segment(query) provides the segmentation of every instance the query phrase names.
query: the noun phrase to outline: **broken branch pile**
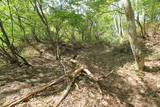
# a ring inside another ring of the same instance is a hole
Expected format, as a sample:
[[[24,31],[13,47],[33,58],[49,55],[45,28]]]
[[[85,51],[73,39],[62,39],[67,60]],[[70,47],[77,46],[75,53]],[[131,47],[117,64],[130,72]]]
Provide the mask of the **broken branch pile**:
[[[98,80],[86,67],[85,65],[79,63],[77,60],[72,59],[69,61],[77,66],[77,68],[74,72],[70,72],[61,76],[58,78],[37,89],[31,92],[30,92],[26,95],[17,100],[11,102],[7,104],[3,105],[3,107],[11,107],[16,105],[26,100],[30,97],[31,97],[36,94],[43,91],[49,87],[50,87],[59,82],[67,78],[71,79],[70,80],[70,82],[64,91],[62,95],[58,101],[54,104],[53,104],[54,106],[52,107],[57,107],[68,94],[75,80],[81,73],[85,73],[85,75],[95,82],[96,82],[97,85],[100,92],[102,93],[102,92],[99,85]]]

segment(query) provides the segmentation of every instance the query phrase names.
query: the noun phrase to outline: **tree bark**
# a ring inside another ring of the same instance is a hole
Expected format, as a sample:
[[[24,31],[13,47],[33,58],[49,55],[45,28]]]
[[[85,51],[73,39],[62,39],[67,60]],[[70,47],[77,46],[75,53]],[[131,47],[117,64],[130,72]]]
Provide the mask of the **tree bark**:
[[[49,38],[52,43],[53,41],[53,37],[51,36],[51,32],[49,24],[47,19],[45,15],[44,14],[41,3],[37,1],[35,1],[31,2],[31,3],[33,7],[36,11],[41,20],[44,25],[46,30],[46,34]]]
[[[131,47],[135,60],[138,70],[143,70],[144,68],[144,58],[142,54],[142,52],[139,45],[137,32],[136,29],[135,19],[133,10],[131,4],[130,0],[123,0],[124,4],[125,13],[127,21],[128,27],[128,34],[129,40]]]
[[[123,40],[124,33],[123,33],[122,20],[122,16],[119,14],[115,14],[114,19],[114,23],[116,31],[116,34],[121,38],[119,39]]]
[[[4,53],[9,55],[6,56],[9,56],[8,59],[10,62],[10,63],[15,64],[15,63],[19,65],[20,65],[20,63],[19,58],[23,60],[21,61],[23,61],[25,65],[30,65],[25,58],[22,57],[18,52],[15,46],[12,44],[11,43],[7,34],[3,25],[3,23],[1,19],[0,20],[0,27],[2,34],[5,39],[1,38],[1,40],[7,47],[8,50],[9,48],[9,52],[6,51],[5,48],[0,48],[3,49]]]
[[[59,33],[61,28],[58,24],[55,28],[56,28],[56,60],[60,60],[61,59],[60,50],[60,46],[58,45],[60,45],[59,41],[60,43],[60,34]]]

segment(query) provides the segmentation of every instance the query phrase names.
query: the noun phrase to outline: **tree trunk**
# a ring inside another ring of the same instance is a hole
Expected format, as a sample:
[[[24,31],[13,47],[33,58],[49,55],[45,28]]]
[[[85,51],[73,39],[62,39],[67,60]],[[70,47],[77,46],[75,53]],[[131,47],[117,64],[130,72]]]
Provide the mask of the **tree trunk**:
[[[4,28],[3,23],[0,18],[0,27],[2,34],[5,39],[3,41],[3,38],[1,38],[1,41],[6,45],[8,50],[9,50],[9,52],[4,49],[6,48],[1,47],[1,48],[6,55],[7,55],[9,59],[7,59],[11,62],[9,63],[15,64],[15,63],[19,65],[20,65],[19,57],[21,59],[22,59],[25,65],[31,65],[26,61],[28,60],[24,60],[26,59],[19,55],[19,54],[15,46],[12,44],[11,43],[6,32]]]
[[[141,35],[143,38],[144,34],[144,30],[142,25],[139,19],[139,14],[137,14],[137,18],[136,21],[141,30]]]
[[[142,54],[142,52],[139,45],[137,32],[136,29],[135,19],[133,10],[131,4],[130,0],[123,0],[124,4],[125,13],[128,25],[128,32],[129,40],[131,47],[135,60],[138,70],[143,70],[144,68],[144,58]]]
[[[114,18],[114,23],[116,31],[116,33],[119,32],[119,27],[118,29],[119,25],[118,27],[117,15],[115,15]]]
[[[122,42],[123,39],[123,35],[124,35],[122,26],[122,22],[121,15],[117,14],[115,14],[114,19],[114,23],[116,31],[116,33],[120,38]]]
[[[33,36],[33,38],[36,42],[41,43],[41,41],[38,37],[36,33],[36,31],[35,26],[32,26],[31,28],[31,32]]]
[[[61,59],[60,48],[59,43],[60,45],[59,41],[60,43],[60,33],[59,35],[60,30],[60,26],[58,25],[54,28],[56,28],[56,60],[60,60]]]
[[[53,44],[53,37],[51,36],[51,32],[49,24],[47,19],[45,15],[44,14],[41,3],[37,1],[35,1],[31,2],[31,3],[33,7],[36,11],[41,20],[45,27],[46,33],[46,34],[49,38],[52,44]]]
[[[118,24],[119,28],[118,26],[119,30],[119,34],[122,40],[123,40],[123,32],[122,23],[122,19],[121,15],[118,15]]]

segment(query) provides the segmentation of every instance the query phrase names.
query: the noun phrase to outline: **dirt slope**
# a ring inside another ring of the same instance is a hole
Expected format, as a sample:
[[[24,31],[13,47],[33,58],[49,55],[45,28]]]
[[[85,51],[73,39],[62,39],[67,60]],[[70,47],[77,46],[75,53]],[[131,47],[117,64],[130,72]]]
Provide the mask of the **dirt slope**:
[[[78,55],[77,60],[82,63],[86,65],[91,72],[97,77],[103,77],[100,81],[100,86],[103,93],[101,95],[98,90],[96,84],[90,81],[82,74],[77,80],[68,96],[66,97],[60,105],[60,107],[116,107],[114,106],[123,107],[160,107],[160,42],[156,41],[156,45],[154,41],[146,41],[146,49],[144,49],[146,64],[146,68],[144,72],[136,72],[134,62],[131,51],[128,44],[123,44],[119,46],[110,47],[104,44],[100,43],[93,43],[82,49],[77,51]],[[27,48],[26,51],[28,53],[24,53],[31,64],[34,65],[34,68],[22,67],[21,68],[13,65],[4,65],[0,67],[0,105],[1,105],[19,98],[24,95],[42,85],[64,74],[64,68],[61,62],[55,60],[54,55],[49,51],[45,51],[41,57],[38,52],[32,48]],[[24,102],[15,107],[26,107],[26,104],[31,107],[48,107],[54,104],[59,98],[63,90],[67,84],[67,82],[62,82],[36,95]],[[67,61],[74,55],[70,54],[70,56],[62,56],[66,60],[62,62],[65,66],[66,73],[67,72],[74,70],[70,63]],[[109,76],[105,77],[107,74],[113,71]]]

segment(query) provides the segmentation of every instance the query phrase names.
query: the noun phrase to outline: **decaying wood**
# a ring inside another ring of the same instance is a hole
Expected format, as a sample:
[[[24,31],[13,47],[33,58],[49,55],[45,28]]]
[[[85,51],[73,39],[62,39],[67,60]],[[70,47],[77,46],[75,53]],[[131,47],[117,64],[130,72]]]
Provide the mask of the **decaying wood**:
[[[107,75],[104,75],[98,78],[98,80],[102,80],[102,79],[107,77],[113,73],[115,71],[114,70],[110,71]]]
[[[97,78],[91,73],[92,72],[87,69],[83,69],[83,70],[89,78],[89,79],[94,80],[92,81],[96,83],[94,84],[96,84],[98,89],[101,94],[102,94],[102,89],[101,91],[100,85],[98,81],[98,78]]]
[[[58,82],[62,80],[66,77],[70,75],[67,74],[65,75],[64,75],[60,77],[59,78],[54,80],[39,88],[31,92],[19,99],[15,101],[13,101],[5,105],[2,106],[4,107],[10,107],[15,106],[15,105],[20,103],[20,102],[24,101],[30,97],[44,90]]]
[[[30,97],[40,92],[41,92],[51,86],[66,78],[67,77],[75,77],[81,73],[81,72],[84,68],[84,66],[81,66],[72,73],[68,73],[54,80],[39,88],[31,92],[17,100],[11,102],[2,106],[3,107],[10,107],[15,106],[15,105],[20,103],[21,102],[26,100]]]
[[[70,62],[72,62],[74,64],[79,64],[77,60],[71,59]]]
[[[100,86],[98,80],[99,82],[99,78],[97,78],[87,69],[85,65],[78,62],[77,60],[71,59],[70,61],[74,64],[76,65],[77,69],[73,72],[71,72],[67,73],[60,77],[54,80],[39,88],[31,92],[17,100],[11,102],[2,106],[3,107],[11,107],[16,105],[23,101],[27,100],[30,96],[31,97],[36,94],[43,91],[49,87],[67,78],[71,78],[71,80],[66,88],[63,93],[59,100],[52,106],[54,107],[58,107],[59,105],[62,101],[68,94],[75,80],[82,72],[97,84],[98,88],[101,94],[102,92]]]
[[[65,71],[66,73],[66,68],[62,60],[60,60],[60,64],[62,65],[64,73]]]
[[[76,78],[77,77],[73,78],[67,87],[64,91],[62,95],[58,101],[52,106],[54,107],[58,107],[59,105],[68,94],[71,88],[71,87],[73,84]]]

